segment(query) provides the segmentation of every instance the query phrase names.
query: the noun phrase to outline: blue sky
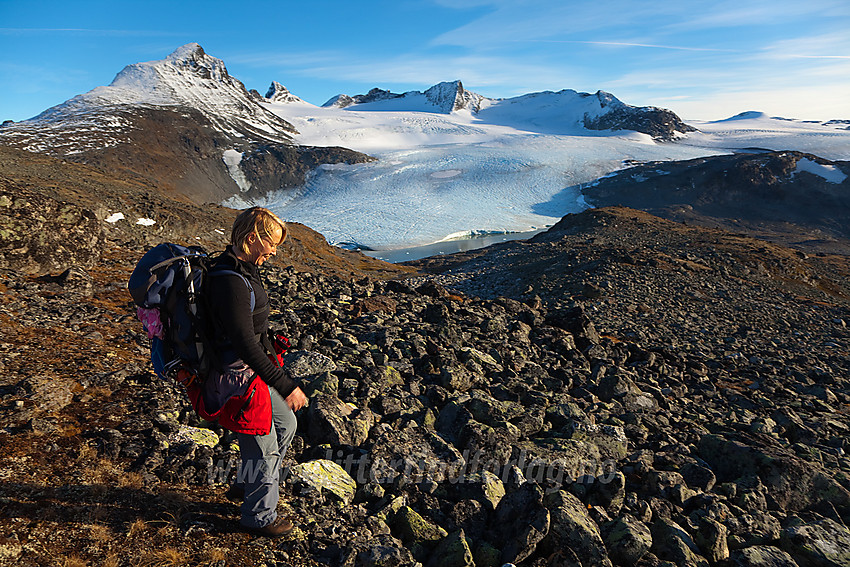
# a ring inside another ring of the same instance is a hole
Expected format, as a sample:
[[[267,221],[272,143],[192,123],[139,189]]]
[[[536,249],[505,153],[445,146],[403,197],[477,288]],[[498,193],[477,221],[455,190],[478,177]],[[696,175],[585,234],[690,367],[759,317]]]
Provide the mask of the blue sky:
[[[224,60],[231,75],[263,93],[274,79],[310,103],[321,104],[338,93],[359,94],[377,86],[399,92],[424,89],[440,81],[460,79],[466,88],[490,97],[507,97],[543,90],[609,91],[628,104],[664,106],[689,119],[721,119],[750,109],[800,119],[850,119],[850,2],[846,0],[681,0],[676,2],[632,0],[436,0],[277,2],[159,1],[129,2],[0,0],[0,120],[28,118],[73,96],[106,84],[127,64],[164,58],[180,45],[196,41],[210,54]]]

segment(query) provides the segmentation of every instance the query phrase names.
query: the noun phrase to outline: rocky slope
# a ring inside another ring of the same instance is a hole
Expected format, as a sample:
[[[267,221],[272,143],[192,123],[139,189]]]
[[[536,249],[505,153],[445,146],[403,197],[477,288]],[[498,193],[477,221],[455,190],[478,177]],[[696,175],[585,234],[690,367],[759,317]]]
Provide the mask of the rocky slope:
[[[392,282],[365,273],[272,266],[264,271],[273,304],[273,324],[294,341],[286,362],[310,395],[310,404],[299,416],[299,433],[287,456],[282,506],[299,524],[295,535],[282,541],[254,538],[237,530],[238,509],[221,496],[238,458],[231,435],[194,417],[179,387],[153,377],[146,360],[146,343],[122,286],[144,245],[135,229],[105,233],[97,260],[88,267],[34,278],[10,268],[0,271],[0,370],[0,504],[0,555],[10,564],[207,565],[527,565],[725,565],[846,565],[850,533],[850,460],[846,457],[850,396],[848,257],[811,256],[744,236],[673,223],[630,209],[604,209],[571,216],[532,240],[418,264],[435,275]]]
[[[261,105],[262,98],[249,93],[241,82],[229,74],[223,61],[209,55],[197,44],[186,44],[163,60],[130,65],[120,72],[109,86],[99,87],[54,107],[29,120],[4,125],[0,131],[0,144],[96,166],[120,175],[140,175],[153,184],[167,187],[197,203],[221,202],[235,195],[255,199],[274,190],[303,184],[306,174],[320,163],[358,163],[371,160],[370,156],[343,148],[307,148],[292,144],[293,126]],[[228,150],[245,162],[254,162],[254,166],[242,174],[233,171],[240,161],[226,163],[225,154]],[[290,175],[280,177],[279,170],[286,170]]]
[[[626,206],[641,209],[669,219],[745,232],[807,250],[830,252],[850,250],[850,163],[828,160],[798,151],[747,153],[708,157],[685,161],[638,164],[601,179],[581,190],[587,202],[594,206]]]
[[[58,273],[73,266],[89,269],[99,264],[103,247],[110,242],[126,246],[126,254],[131,255],[164,241],[201,245],[210,251],[221,250],[229,240],[230,227],[238,211],[211,204],[200,206],[166,188],[150,185],[150,180],[142,176],[117,176],[101,169],[0,146],[0,268],[36,276]],[[347,276],[373,274],[379,277],[403,273],[403,269],[353,252],[330,246],[321,235],[298,223],[289,223],[289,239],[278,254],[281,262],[305,271],[320,270]]]

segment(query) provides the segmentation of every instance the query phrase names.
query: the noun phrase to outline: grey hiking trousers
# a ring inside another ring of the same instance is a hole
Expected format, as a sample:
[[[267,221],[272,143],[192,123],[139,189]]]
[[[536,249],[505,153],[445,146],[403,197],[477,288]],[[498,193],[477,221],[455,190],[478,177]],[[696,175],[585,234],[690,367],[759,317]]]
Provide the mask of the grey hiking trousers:
[[[282,459],[295,434],[297,426],[296,417],[283,398],[274,388],[269,387],[272,411],[272,424],[270,432],[266,435],[256,435],[238,434],[238,440],[241,456],[241,469],[237,473],[236,484],[244,487],[245,493],[244,500],[241,506],[241,524],[250,528],[261,528],[274,522],[277,517],[276,509],[279,498],[279,482]]]

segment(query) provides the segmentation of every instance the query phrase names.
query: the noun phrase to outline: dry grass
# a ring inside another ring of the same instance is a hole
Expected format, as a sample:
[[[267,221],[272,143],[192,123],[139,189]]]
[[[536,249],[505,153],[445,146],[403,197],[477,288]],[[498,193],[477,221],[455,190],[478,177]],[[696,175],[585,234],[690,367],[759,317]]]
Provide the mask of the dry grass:
[[[120,559],[114,553],[110,553],[103,562],[102,567],[119,567],[120,563]]]
[[[96,459],[97,455],[97,449],[91,445],[87,443],[82,443],[79,448],[79,452],[76,461],[84,464]],[[112,464],[112,468],[116,465]]]
[[[75,555],[72,555],[61,560],[60,566],[65,567],[89,567],[89,562]]]
[[[133,538],[143,533],[147,530],[148,526],[146,522],[140,518],[137,518],[130,526],[128,530],[127,537]]]
[[[220,548],[214,548],[206,551],[204,553],[201,560],[202,563],[215,563],[227,560],[228,556],[228,550]]]
[[[166,549],[154,551],[142,557],[138,563],[132,563],[140,567],[177,567],[189,564],[189,558],[180,551],[174,548],[166,548]]]
[[[126,488],[140,490],[144,487],[144,478],[141,474],[133,472],[124,472],[118,479],[118,488]]]
[[[90,532],[90,537],[94,542],[103,543],[113,540],[113,534],[110,527],[100,524],[94,524],[89,526]]]

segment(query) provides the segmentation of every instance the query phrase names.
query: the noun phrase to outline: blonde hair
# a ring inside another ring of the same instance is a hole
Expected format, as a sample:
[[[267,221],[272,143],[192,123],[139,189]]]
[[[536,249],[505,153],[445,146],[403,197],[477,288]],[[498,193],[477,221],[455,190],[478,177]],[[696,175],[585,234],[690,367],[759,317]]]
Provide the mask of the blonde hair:
[[[260,239],[264,238],[271,240],[275,227],[280,227],[282,234],[279,245],[283,243],[287,236],[287,230],[285,222],[269,210],[262,207],[252,207],[241,212],[234,222],[231,234],[231,244],[235,250],[240,250],[244,253],[248,253],[248,236],[253,233]]]

